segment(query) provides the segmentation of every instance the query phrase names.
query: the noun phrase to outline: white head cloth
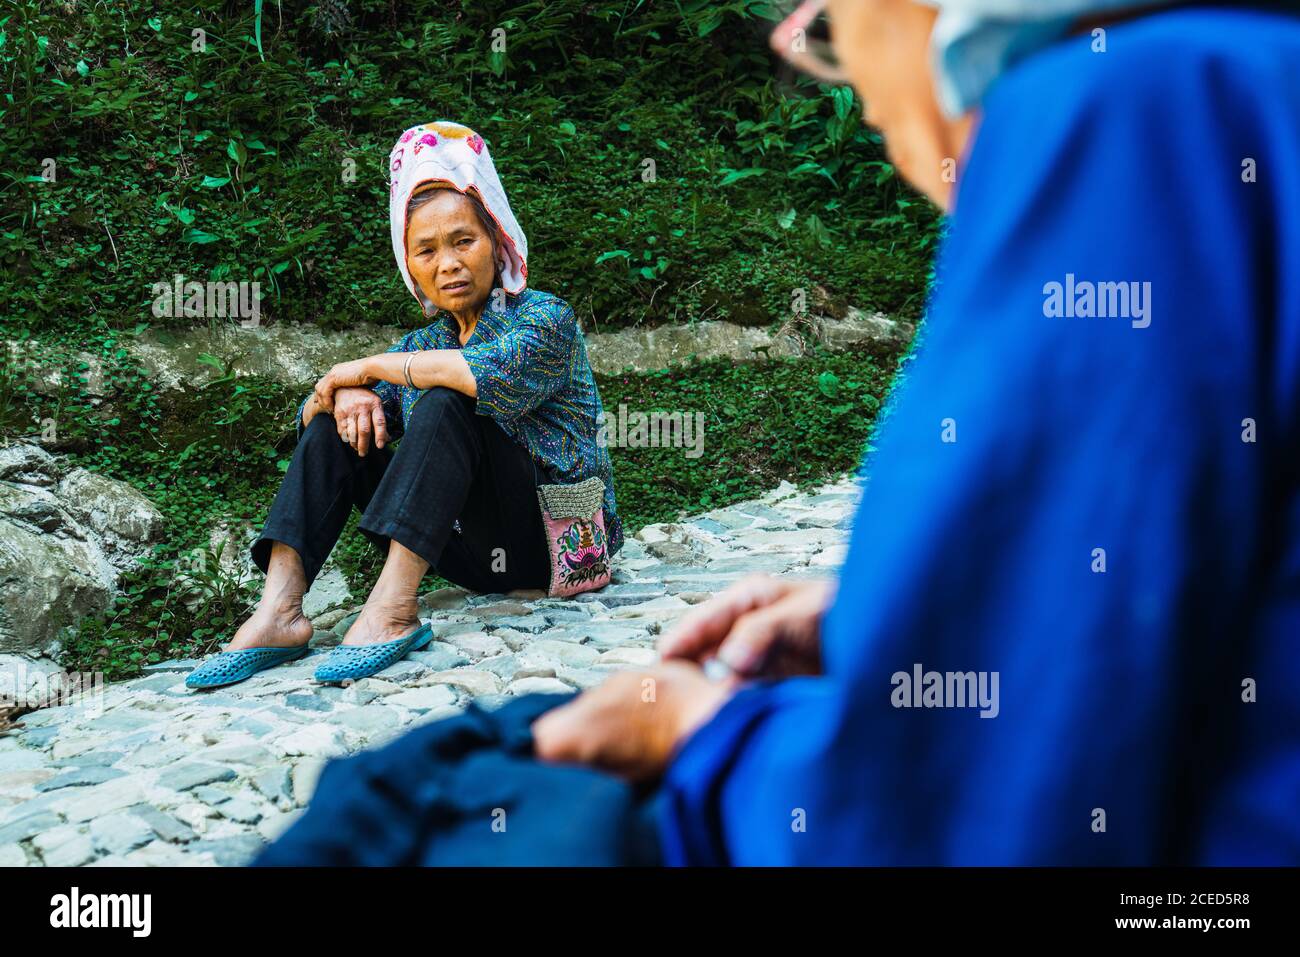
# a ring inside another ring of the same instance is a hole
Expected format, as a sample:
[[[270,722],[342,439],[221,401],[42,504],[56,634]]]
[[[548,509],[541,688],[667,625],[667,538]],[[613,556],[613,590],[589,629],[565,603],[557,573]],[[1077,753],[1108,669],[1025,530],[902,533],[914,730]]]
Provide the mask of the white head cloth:
[[[930,41],[939,103],[948,115],[957,117],[978,105],[997,78],[1017,61],[1065,35],[1080,18],[1172,2],[1176,0],[998,0],[921,0],[940,10]]]
[[[418,186],[430,181],[441,182],[464,193],[472,191],[479,197],[498,227],[498,245],[502,259],[501,282],[506,291],[515,294],[524,291],[527,279],[527,240],[510,207],[485,141],[470,128],[454,122],[440,121],[410,128],[401,135],[390,154],[390,221],[393,249],[399,270],[408,288],[420,303],[426,317],[433,315],[436,310],[415,284],[406,265],[406,213],[410,197]]]

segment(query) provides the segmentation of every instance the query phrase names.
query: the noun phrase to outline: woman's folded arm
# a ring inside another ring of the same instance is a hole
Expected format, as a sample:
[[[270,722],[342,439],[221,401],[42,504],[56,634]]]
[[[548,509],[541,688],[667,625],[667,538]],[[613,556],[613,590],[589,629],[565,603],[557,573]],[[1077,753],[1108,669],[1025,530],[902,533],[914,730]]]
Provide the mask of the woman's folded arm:
[[[436,387],[446,387],[471,397],[477,394],[475,379],[459,350],[449,349],[416,350],[408,369],[406,356],[386,354],[371,357],[369,364],[371,374],[381,380],[372,387],[378,392],[382,388],[399,396],[407,371],[416,388],[421,391]]]

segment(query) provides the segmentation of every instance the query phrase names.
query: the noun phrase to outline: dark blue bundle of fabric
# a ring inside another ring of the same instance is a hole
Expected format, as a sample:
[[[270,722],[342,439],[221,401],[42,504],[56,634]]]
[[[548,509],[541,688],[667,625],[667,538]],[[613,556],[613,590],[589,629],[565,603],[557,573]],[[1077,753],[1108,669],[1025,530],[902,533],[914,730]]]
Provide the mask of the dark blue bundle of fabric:
[[[570,700],[572,696],[539,694],[522,697],[492,712],[471,704],[462,715],[420,726],[382,747],[327,763],[307,812],[253,862],[253,866],[567,866],[652,865],[659,863],[653,823],[653,798],[618,778],[587,769],[540,763],[534,758],[530,725],[539,715]]]

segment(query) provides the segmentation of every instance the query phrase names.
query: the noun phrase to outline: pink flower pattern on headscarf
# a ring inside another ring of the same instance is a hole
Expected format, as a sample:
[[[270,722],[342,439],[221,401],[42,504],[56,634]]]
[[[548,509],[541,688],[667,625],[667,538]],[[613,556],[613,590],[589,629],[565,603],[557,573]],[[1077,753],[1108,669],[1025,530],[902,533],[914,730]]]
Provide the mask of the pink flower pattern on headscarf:
[[[390,221],[393,250],[399,270],[409,290],[421,304],[426,316],[432,315],[431,305],[422,299],[406,267],[405,245],[406,207],[417,186],[430,181],[440,181],[464,193],[475,191],[499,228],[504,265],[500,280],[507,292],[517,295],[527,287],[527,240],[512,211],[493,163],[488,145],[480,135],[465,125],[446,121],[413,126],[401,134],[390,154]],[[407,145],[414,141],[408,154]]]

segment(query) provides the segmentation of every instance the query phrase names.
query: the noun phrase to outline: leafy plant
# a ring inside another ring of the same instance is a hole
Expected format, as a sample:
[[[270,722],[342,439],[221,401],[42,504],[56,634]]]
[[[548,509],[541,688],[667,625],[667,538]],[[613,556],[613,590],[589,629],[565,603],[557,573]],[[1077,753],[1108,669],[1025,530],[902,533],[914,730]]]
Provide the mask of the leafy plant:
[[[267,293],[264,319],[345,327],[357,320],[406,323],[416,317],[388,250],[386,156],[396,134],[414,121],[464,119],[487,137],[518,217],[529,232],[533,283],[562,295],[602,328],[758,313],[779,324],[791,285],[819,284],[865,308],[916,317],[937,216],[900,183],[875,136],[861,125],[851,90],[783,79],[763,40],[777,10],[757,2],[592,3],[408,0],[399,21],[387,2],[327,0],[296,14],[293,5],[203,1],[185,11],[142,3],[63,5],[17,0],[0,24],[0,69],[11,81],[0,122],[0,321],[10,328],[75,331],[79,318],[94,313],[115,329],[186,321],[148,316],[148,284],[173,276],[260,281]],[[622,273],[594,260],[615,249],[629,254]],[[781,228],[774,216],[792,208],[802,229]],[[759,278],[768,269],[787,278],[777,289]],[[194,30],[204,30],[205,49],[195,50]]]

